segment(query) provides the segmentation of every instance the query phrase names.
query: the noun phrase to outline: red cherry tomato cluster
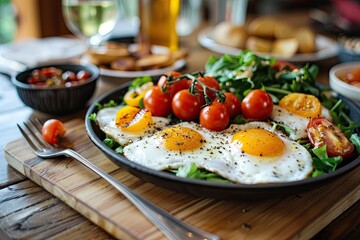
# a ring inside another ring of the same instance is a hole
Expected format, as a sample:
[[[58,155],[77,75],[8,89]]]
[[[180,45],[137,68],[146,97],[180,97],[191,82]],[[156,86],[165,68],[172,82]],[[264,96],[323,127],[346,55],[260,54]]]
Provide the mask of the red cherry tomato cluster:
[[[34,84],[34,85],[47,87],[48,86],[64,86],[68,87],[72,86],[81,81],[87,80],[91,77],[91,73],[85,70],[80,70],[80,71],[76,73],[72,71],[64,71],[60,69],[53,67],[48,67],[46,68],[36,69],[32,71],[30,78],[29,76],[26,82],[29,84]]]
[[[219,82],[214,78],[209,76],[197,75],[183,75],[177,72],[171,72],[159,78],[158,85],[147,91],[144,97],[144,107],[150,111],[155,116],[167,117],[170,114],[184,121],[191,121],[198,120],[203,127],[215,131],[219,131],[223,130],[229,125],[230,121],[242,112],[246,118],[258,120],[263,120],[269,117],[271,113],[273,104],[270,96],[265,91],[259,90],[254,90],[249,93],[241,103],[237,96],[229,92],[221,93]]]

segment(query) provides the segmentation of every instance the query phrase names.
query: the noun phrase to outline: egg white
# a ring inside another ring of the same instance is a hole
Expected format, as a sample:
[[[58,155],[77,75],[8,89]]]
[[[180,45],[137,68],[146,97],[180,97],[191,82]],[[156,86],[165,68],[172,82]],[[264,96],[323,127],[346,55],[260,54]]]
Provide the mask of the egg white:
[[[196,149],[185,151],[172,151],[165,148],[159,139],[158,134],[146,137],[134,143],[127,145],[124,149],[124,154],[129,160],[140,164],[146,167],[156,170],[176,169],[182,166],[194,163],[199,167],[215,173],[234,182],[249,184],[276,182],[283,182],[299,180],[307,177],[313,169],[311,156],[307,150],[299,144],[293,141],[289,140],[286,136],[279,132],[277,134],[285,144],[285,152],[277,159],[271,159],[271,161],[265,157],[259,157],[248,155],[241,150],[241,145],[237,142],[232,142],[232,137],[236,132],[252,128],[262,128],[270,131],[272,127],[270,124],[263,122],[252,122],[242,125],[233,124],[227,129],[221,132],[210,131],[193,122],[183,122],[177,125],[187,127],[195,130],[202,135],[205,140],[204,144],[200,147]]]
[[[143,130],[138,132],[133,132],[123,131],[118,128],[115,124],[115,118],[116,114],[121,107],[122,106],[106,108],[100,110],[97,114],[97,118],[96,119],[98,123],[101,130],[121,145],[124,146],[128,144],[139,140],[146,136],[150,136],[169,125],[170,119],[159,117],[152,117],[153,123]]]
[[[158,134],[144,138],[141,140],[128,145],[124,149],[124,155],[130,160],[155,170],[176,169],[182,166],[192,163],[196,163],[197,166],[219,174],[224,171],[228,171],[228,165],[232,163],[230,154],[226,149],[230,143],[222,137],[220,133],[207,130],[201,127],[198,123],[192,122],[183,122],[173,126],[182,126],[190,128],[201,134],[205,141],[204,141],[203,145],[196,149],[184,151],[172,151],[165,148],[159,139]]]
[[[283,108],[277,105],[274,105],[273,108],[270,118],[275,122],[281,124],[283,124],[291,128],[293,131],[289,136],[290,139],[295,140],[303,139],[307,138],[307,126],[311,118],[307,118],[290,112]],[[329,120],[330,121],[332,121],[331,115],[329,110],[324,107],[322,107],[322,111],[321,116],[323,116]]]
[[[285,149],[281,156],[273,157],[261,157],[248,154],[241,149],[242,145],[236,140],[229,145],[229,149],[232,160],[233,161],[228,171],[224,171],[221,175],[235,182],[250,184],[277,182],[285,182],[301,180],[307,178],[313,170],[312,159],[310,153],[302,146],[296,142],[292,141],[279,131],[273,132],[285,143]],[[228,138],[232,137],[236,132],[256,128],[272,131],[272,127],[270,124],[263,122],[251,122],[246,124],[240,125],[233,124],[223,132]]]

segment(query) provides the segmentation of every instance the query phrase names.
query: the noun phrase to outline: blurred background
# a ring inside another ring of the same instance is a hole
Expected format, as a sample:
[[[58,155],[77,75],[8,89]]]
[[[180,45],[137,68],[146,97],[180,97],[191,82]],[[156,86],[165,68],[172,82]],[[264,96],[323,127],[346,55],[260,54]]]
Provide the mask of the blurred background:
[[[0,43],[4,43],[16,40],[28,38],[39,38],[53,36],[66,35],[70,33],[64,23],[61,11],[61,0],[0,0]],[[338,34],[342,32],[354,35],[359,34],[360,24],[360,0],[319,0],[315,1],[311,0],[249,0],[247,4],[247,16],[271,15],[286,11],[287,13],[307,9],[309,10],[309,19],[317,30],[330,34]],[[198,0],[197,17],[201,20],[211,20],[214,7],[219,7],[219,4],[226,2],[226,0]],[[123,21],[125,17],[137,16],[136,7],[137,1],[130,0],[121,0],[122,4],[127,5],[122,9],[126,9],[120,15]],[[119,29],[113,32],[113,38],[124,32],[124,24],[119,24]],[[180,34],[186,35],[191,32],[179,22]],[[136,34],[130,30],[128,32]],[[189,18],[192,16],[183,16]]]

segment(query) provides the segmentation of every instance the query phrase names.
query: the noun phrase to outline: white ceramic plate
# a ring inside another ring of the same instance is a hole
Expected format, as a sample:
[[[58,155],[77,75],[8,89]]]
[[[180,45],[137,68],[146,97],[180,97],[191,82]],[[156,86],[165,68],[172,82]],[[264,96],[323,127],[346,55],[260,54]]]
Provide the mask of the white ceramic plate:
[[[307,54],[296,54],[290,58],[272,55],[270,53],[269,56],[273,56],[280,60],[284,60],[292,62],[310,62],[322,60],[330,58],[336,56],[337,52],[336,42],[329,38],[322,35],[317,35],[316,42],[318,49],[315,53]],[[223,54],[236,55],[240,53],[242,49],[226,46],[218,43],[211,38],[211,33],[214,28],[210,27],[205,29],[198,34],[198,42],[204,47],[214,52]],[[259,55],[263,55],[263,53],[258,53]]]
[[[51,64],[60,63],[80,56],[85,53],[86,49],[85,45],[82,41],[78,39],[74,39],[59,37],[50,37],[48,38],[34,39],[30,39],[19,41],[13,42],[8,44],[0,45],[0,54],[3,58],[19,62],[24,64],[28,67],[33,67],[37,65],[47,64]]]
[[[101,75],[103,76],[119,78],[133,78],[145,76],[149,76],[154,77],[159,76],[167,72],[172,71],[176,71],[182,68],[186,65],[186,61],[184,59],[180,59],[175,62],[171,65],[167,67],[157,69],[141,71],[121,71],[106,69],[101,69]]]
[[[124,71],[114,70],[102,68],[100,74],[103,76],[114,78],[127,78],[127,79],[145,76],[149,76],[154,77],[159,76],[167,72],[172,71],[176,71],[182,68],[186,65],[186,60],[184,59],[179,59],[169,66],[157,69],[148,70],[140,71]],[[169,52],[169,49],[167,47],[155,45],[151,47],[151,52],[157,54],[164,54]],[[82,63],[86,63],[90,60],[86,58],[82,58]],[[136,44],[133,44],[128,47],[131,48],[136,48]]]
[[[329,84],[332,89],[336,92],[352,100],[357,104],[360,105],[360,88],[357,87],[349,84],[345,82],[340,79],[341,76],[345,76],[346,74],[351,72],[355,69],[356,69],[360,68],[360,63],[359,61],[357,62],[351,62],[341,63],[334,66],[330,69],[329,74]]]

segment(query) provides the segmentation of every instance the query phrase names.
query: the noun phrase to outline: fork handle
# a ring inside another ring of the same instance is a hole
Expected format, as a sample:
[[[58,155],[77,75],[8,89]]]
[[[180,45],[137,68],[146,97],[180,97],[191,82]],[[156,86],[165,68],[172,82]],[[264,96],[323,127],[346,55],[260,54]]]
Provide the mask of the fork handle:
[[[86,159],[78,153],[70,149],[64,150],[64,154],[70,157],[74,158],[93,171],[103,178],[118,190],[140,210],[159,230],[161,230],[168,239],[181,240],[189,239],[190,240],[221,240],[218,236],[212,234],[193,227],[178,219],[169,213],[158,207],[119,182],[110,175],[100,169]]]

